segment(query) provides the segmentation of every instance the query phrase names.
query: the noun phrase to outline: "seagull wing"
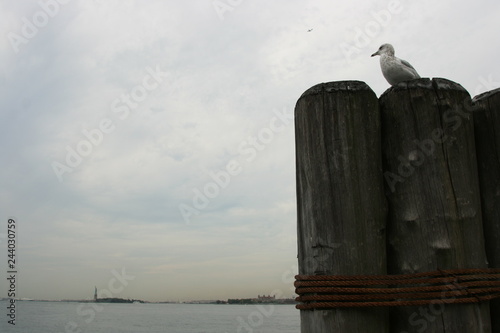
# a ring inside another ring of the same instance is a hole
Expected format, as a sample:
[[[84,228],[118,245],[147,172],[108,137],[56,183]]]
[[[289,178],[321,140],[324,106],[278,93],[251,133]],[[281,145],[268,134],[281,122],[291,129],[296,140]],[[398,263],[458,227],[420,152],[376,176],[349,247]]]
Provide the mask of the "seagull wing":
[[[408,62],[402,59],[400,59],[402,64],[406,66],[407,67],[411,68],[411,69],[415,70],[413,66]]]
[[[417,72],[413,66],[408,62],[402,59],[398,59],[402,62],[400,63],[405,66],[408,70],[416,75],[416,78],[420,78],[419,74]]]

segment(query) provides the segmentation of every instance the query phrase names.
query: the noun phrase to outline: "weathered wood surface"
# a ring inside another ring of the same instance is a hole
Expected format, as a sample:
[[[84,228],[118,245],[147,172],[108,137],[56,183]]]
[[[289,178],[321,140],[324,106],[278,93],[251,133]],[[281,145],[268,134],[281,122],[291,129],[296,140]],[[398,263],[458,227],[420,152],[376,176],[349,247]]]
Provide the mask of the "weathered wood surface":
[[[469,94],[459,84],[443,79],[418,79],[392,87],[380,97],[382,128],[382,146],[387,197],[389,205],[387,230],[388,244],[388,270],[390,274],[425,272],[440,269],[487,268],[483,233],[473,125]],[[491,331],[488,303],[478,304],[444,304],[437,302],[430,306],[396,308],[391,310],[391,332],[482,333]]]
[[[313,275],[350,274],[386,274],[385,230],[386,218],[386,203],[383,191],[380,132],[380,120],[378,100],[374,93],[365,83],[357,81],[342,81],[316,85],[305,92],[298,101],[295,110],[296,160],[298,214],[298,228],[299,274]],[[346,308],[323,310],[301,310],[301,333],[341,332],[346,333],[376,333],[389,332],[387,308]]]
[[[484,230],[486,247],[486,252],[490,268],[500,268],[500,88],[478,96],[474,98],[475,109],[474,118],[476,145],[479,177],[481,192],[481,198]],[[490,305],[491,309],[492,329],[493,332],[500,332],[500,300],[493,300]]]

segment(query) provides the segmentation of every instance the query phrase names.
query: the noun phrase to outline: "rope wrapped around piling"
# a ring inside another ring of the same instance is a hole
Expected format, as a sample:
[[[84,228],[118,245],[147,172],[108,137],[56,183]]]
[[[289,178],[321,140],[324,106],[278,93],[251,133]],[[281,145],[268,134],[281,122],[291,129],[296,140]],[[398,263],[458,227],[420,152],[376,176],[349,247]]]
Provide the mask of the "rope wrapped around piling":
[[[500,269],[458,269],[454,270],[440,270],[431,272],[396,275],[359,275],[355,276],[343,275],[296,275],[295,287],[298,296],[295,301],[302,302],[295,307],[302,310],[356,307],[405,306],[415,306],[431,304],[438,304],[479,303],[500,297]]]

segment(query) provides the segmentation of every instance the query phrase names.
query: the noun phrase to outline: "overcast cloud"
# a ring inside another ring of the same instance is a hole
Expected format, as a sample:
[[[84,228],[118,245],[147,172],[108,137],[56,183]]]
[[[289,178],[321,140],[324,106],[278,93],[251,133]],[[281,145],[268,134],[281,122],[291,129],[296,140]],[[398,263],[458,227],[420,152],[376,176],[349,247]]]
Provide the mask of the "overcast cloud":
[[[389,87],[381,73],[377,58],[369,57],[385,41],[394,44],[397,55],[413,64],[422,77],[444,77],[462,84],[472,96],[500,86],[499,1],[481,0],[474,2],[438,1],[353,1],[349,2],[280,0],[276,1],[117,1],[42,0],[17,2],[0,0],[0,69],[0,103],[2,168],[0,198],[2,254],[4,253],[7,219],[14,216],[18,222],[18,296],[39,299],[79,299],[92,297],[94,286],[103,291],[115,274],[124,270],[130,278],[116,297],[162,300],[220,299],[250,297],[279,290],[287,298],[293,295],[292,278],[296,271],[296,215],[293,110],[299,95],[316,83],[349,79],[365,81],[379,95]],[[0,297],[7,297],[7,280],[0,279]],[[6,255],[1,255],[0,271],[7,272]]]

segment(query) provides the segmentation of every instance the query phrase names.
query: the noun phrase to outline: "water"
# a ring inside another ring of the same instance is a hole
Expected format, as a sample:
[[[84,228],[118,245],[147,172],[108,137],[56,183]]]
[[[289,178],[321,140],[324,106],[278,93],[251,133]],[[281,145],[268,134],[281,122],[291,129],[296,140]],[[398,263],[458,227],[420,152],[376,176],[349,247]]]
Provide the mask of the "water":
[[[195,333],[284,333],[300,333],[300,315],[293,305],[275,305],[271,304],[251,305],[174,304],[120,304],[22,301],[16,303],[16,326],[8,324],[7,310],[8,302],[0,300],[0,332],[45,333],[118,333],[127,332],[140,333],[144,332]]]

